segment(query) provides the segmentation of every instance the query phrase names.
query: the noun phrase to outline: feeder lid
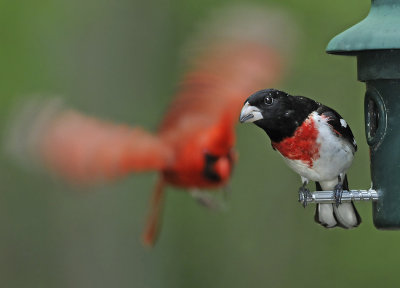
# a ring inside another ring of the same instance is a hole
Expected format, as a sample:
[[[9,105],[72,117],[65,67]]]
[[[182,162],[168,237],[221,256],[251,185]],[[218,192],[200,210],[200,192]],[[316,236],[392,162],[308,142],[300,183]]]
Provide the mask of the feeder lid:
[[[343,32],[333,38],[328,44],[326,52],[331,54],[356,55],[358,51],[373,50],[400,49],[400,0],[372,0],[371,8],[369,13],[365,19]]]

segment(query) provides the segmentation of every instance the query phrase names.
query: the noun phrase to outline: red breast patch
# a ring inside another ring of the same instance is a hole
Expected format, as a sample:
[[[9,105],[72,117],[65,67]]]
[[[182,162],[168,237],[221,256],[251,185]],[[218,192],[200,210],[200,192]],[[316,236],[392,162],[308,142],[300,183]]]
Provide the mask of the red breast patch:
[[[318,131],[312,118],[307,118],[301,126],[297,128],[293,136],[288,138],[284,139],[278,143],[276,142],[272,142],[272,146],[276,149],[285,157],[292,160],[300,160],[307,164],[311,168],[313,165],[313,161],[319,158],[319,152],[320,144],[317,143]]]

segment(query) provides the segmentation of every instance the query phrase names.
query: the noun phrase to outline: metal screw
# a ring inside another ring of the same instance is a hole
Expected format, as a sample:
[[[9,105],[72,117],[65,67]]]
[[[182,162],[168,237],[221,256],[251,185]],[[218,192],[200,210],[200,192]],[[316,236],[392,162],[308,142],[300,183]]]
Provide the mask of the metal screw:
[[[355,190],[343,191],[341,200],[343,204],[344,203],[354,201],[377,201],[379,196],[377,191],[372,189],[367,190]],[[306,203],[324,204],[335,203],[334,195],[334,191],[314,191],[311,195],[307,196],[303,195],[299,198],[299,202],[303,205]]]

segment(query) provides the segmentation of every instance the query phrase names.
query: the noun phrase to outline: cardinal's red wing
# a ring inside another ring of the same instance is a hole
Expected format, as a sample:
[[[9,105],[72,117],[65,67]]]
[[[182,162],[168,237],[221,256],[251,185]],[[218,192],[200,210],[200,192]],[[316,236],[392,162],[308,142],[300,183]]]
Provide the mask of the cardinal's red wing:
[[[178,93],[160,127],[160,134],[169,141],[176,141],[180,135],[191,135],[191,131],[205,129],[220,122],[222,117],[228,117],[232,128],[237,122],[240,110],[246,98],[254,92],[267,87],[275,86],[282,79],[285,62],[291,48],[296,46],[292,43],[294,37],[290,17],[281,11],[261,6],[231,6],[227,8],[214,11],[211,17],[205,21],[188,45],[185,55],[187,70],[179,87]]]
[[[138,172],[142,171],[163,169],[167,164],[169,156],[169,148],[164,145],[157,136],[152,135],[140,128],[133,128],[123,125],[117,125],[86,116],[74,111],[70,110],[60,112],[49,120],[47,124],[41,126],[41,131],[37,132],[39,137],[35,149],[40,159],[48,169],[71,181],[79,183],[90,183],[112,179],[132,171]]]
[[[262,40],[269,35],[268,30],[276,32],[276,25],[267,25],[258,22],[266,16],[255,13],[243,14],[241,10],[235,15],[229,12],[229,20],[222,16],[215,19],[214,25],[207,25],[206,29],[195,42],[193,54],[188,62],[188,70],[184,75],[177,94],[161,124],[159,132],[160,138],[176,150],[173,164],[165,176],[167,181],[182,187],[196,187],[207,188],[225,185],[229,179],[232,171],[235,139],[234,127],[238,120],[241,108],[245,99],[254,92],[266,87],[275,86],[282,77],[284,65],[282,51],[270,42]],[[229,164],[217,172],[217,163],[206,163],[208,155]],[[209,173],[205,173],[207,165],[211,166]],[[243,32],[243,27],[249,29]],[[240,24],[236,24],[239,19]]]
[[[212,126],[219,122],[222,116],[228,117],[232,128],[237,122],[239,113],[245,99],[255,91],[267,87],[275,85],[282,76],[282,69],[283,63],[278,51],[264,44],[237,40],[232,42],[223,42],[213,46],[193,61],[191,70],[186,74],[180,86],[180,90],[177,96],[171,104],[169,110],[160,127],[160,134],[168,139],[173,139],[179,135],[190,135],[190,131]]]

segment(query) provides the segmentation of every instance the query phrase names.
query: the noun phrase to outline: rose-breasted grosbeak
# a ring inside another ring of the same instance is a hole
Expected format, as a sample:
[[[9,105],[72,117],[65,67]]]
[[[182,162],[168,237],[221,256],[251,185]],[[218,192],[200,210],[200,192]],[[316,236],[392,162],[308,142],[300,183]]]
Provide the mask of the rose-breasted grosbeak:
[[[334,190],[336,204],[317,204],[315,216],[316,221],[325,227],[330,228],[337,226],[345,228],[355,228],[361,223],[361,219],[353,203],[341,203],[341,197],[343,189],[348,190],[348,186],[346,173],[352,163],[357,147],[353,134],[347,123],[336,111],[313,100],[302,96],[293,96],[281,91],[273,89],[266,89],[257,92],[249,97],[245,102],[241,112],[240,119],[241,123],[253,122],[267,133],[270,138],[273,149],[278,151],[290,168],[300,175],[303,183],[299,190],[299,194],[311,194],[306,186],[310,180],[315,181],[317,190]]]

